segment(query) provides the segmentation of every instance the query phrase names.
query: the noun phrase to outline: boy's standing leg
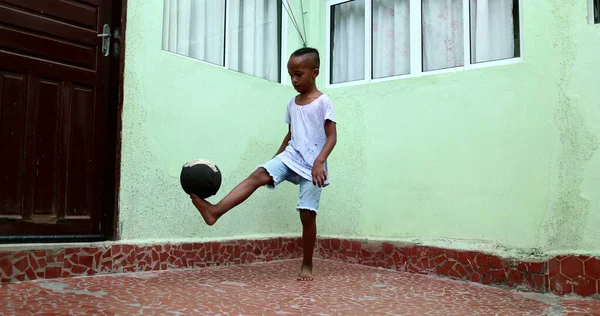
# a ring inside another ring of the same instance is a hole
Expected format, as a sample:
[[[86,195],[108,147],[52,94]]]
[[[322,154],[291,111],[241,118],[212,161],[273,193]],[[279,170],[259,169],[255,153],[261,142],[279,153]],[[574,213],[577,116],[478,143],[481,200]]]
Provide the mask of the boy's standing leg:
[[[297,279],[300,281],[309,281],[313,280],[312,269],[313,271],[313,256],[316,240],[317,233],[316,220],[318,210],[322,191],[322,188],[305,179],[301,179],[299,185],[299,198],[297,208],[299,210],[302,228],[303,260],[300,273]]]
[[[300,273],[298,277],[298,281],[309,281],[313,280],[312,272],[313,264],[312,262],[317,233],[316,222],[316,213],[312,211],[308,210],[300,210],[300,216],[302,224],[303,230],[302,234],[303,252],[303,260]]]

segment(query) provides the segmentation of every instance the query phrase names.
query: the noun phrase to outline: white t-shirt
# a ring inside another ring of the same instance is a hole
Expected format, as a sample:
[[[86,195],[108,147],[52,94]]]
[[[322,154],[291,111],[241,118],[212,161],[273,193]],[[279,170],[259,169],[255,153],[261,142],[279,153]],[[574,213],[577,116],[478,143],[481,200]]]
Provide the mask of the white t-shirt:
[[[299,175],[307,180],[312,181],[312,168],[315,161],[324,146],[327,138],[324,126],[327,119],[336,122],[334,110],[332,103],[328,96],[323,94],[310,103],[305,105],[299,105],[295,102],[295,98],[291,99],[287,106],[285,122],[291,125],[291,139],[286,148],[279,156],[279,157],[288,167]],[[329,180],[326,180],[325,185],[329,184]],[[327,164],[325,164],[325,171],[327,172]]]

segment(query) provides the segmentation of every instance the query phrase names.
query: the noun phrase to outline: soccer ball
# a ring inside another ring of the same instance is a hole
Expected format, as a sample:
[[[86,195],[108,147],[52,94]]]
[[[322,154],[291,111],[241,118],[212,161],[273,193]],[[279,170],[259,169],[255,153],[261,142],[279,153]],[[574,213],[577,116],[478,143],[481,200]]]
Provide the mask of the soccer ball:
[[[215,164],[208,160],[204,159],[196,159],[185,164],[182,168],[180,176],[180,182],[183,189],[188,195],[194,194],[200,198],[205,199],[216,194],[221,186],[222,178],[219,168]]]

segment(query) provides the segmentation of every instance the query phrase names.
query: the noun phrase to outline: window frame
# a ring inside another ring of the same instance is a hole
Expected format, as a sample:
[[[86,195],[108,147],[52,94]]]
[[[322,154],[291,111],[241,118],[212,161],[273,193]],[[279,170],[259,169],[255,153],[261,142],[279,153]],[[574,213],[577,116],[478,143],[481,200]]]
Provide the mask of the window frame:
[[[326,47],[325,50],[325,86],[328,88],[337,88],[397,80],[415,78],[433,75],[452,73],[461,71],[508,65],[519,63],[523,61],[524,52],[523,45],[523,19],[522,0],[518,0],[519,10],[519,57],[515,57],[507,59],[482,62],[471,64],[470,0],[463,0],[463,15],[468,23],[464,23],[464,66],[423,72],[422,67],[422,0],[409,0],[410,14],[410,73],[406,74],[374,79],[372,77],[372,0],[365,0],[365,79],[340,83],[331,83],[331,55],[332,57],[331,42],[331,14],[333,6],[344,3],[354,1],[352,0],[327,0],[325,4]],[[420,31],[415,33],[415,29]]]
[[[596,12],[595,7],[597,0],[589,0],[588,3],[589,15],[588,13],[589,23],[593,25],[600,24],[600,16],[598,17],[599,21],[597,23],[596,20]],[[600,2],[598,5],[600,6]],[[600,10],[600,8],[597,9]]]
[[[291,86],[291,81],[288,83],[289,79],[287,75],[287,63],[285,59],[285,53],[287,52],[288,38],[288,20],[285,15],[283,4],[279,2],[279,15],[278,19],[280,36],[279,37],[279,58],[280,62],[279,73],[279,81],[273,81],[257,76],[229,68],[228,69],[229,64],[227,52],[229,51],[227,36],[229,29],[228,16],[230,0],[225,0],[223,4],[225,13],[224,22],[224,32],[223,37],[224,41],[223,46],[223,65],[213,63],[200,59],[195,58],[172,52],[161,47],[161,52],[174,55],[180,58],[186,58],[206,65],[252,77],[258,79],[264,80],[268,82],[280,84],[288,84]],[[165,8],[163,0],[162,14],[164,15]],[[161,32],[164,30],[164,18],[163,20]]]

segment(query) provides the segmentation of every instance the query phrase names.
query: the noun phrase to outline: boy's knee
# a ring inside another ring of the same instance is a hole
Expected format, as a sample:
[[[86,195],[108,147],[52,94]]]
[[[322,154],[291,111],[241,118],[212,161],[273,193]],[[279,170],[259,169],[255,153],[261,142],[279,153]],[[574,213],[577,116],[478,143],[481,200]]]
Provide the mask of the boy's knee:
[[[253,172],[249,177],[249,179],[256,183],[257,185],[261,186],[269,184],[273,182],[272,178],[267,171],[263,168],[259,168]]]

